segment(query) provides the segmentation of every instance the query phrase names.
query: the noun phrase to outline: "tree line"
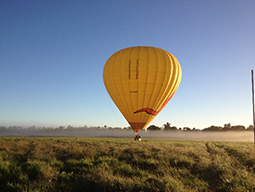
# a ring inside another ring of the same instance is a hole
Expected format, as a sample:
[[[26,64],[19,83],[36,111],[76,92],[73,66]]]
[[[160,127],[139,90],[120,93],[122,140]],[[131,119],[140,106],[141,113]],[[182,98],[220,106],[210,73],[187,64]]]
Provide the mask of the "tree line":
[[[242,125],[233,125],[233,127],[230,123],[226,124],[224,124],[223,128],[222,126],[218,126],[212,125],[209,127],[202,129],[191,128],[189,127],[178,128],[175,126],[170,126],[172,125],[168,122],[161,127],[159,127],[154,125],[150,125],[147,129],[148,130],[153,130],[170,131],[252,131],[254,130],[253,125],[249,125],[246,129],[246,127]]]
[[[107,125],[102,126],[104,127],[98,126],[92,126],[90,127],[86,126],[76,127],[69,125],[68,126],[50,127],[40,127],[32,126],[28,127],[16,126],[11,126],[7,127],[3,126],[0,126],[0,133],[8,131],[8,132],[13,131],[25,131],[48,132],[69,131],[78,131],[87,130],[114,129],[122,130],[133,129],[130,127],[131,126],[122,128],[123,127],[107,127]],[[254,130],[253,125],[249,125],[246,129],[246,127],[242,125],[233,125],[233,126],[229,123],[222,126],[224,127],[211,125],[212,126],[203,129],[199,129],[187,127],[182,127],[177,128],[176,126],[172,126],[171,123],[167,122],[167,123],[160,127],[155,125],[150,125],[147,129],[147,130],[158,131],[252,131]]]

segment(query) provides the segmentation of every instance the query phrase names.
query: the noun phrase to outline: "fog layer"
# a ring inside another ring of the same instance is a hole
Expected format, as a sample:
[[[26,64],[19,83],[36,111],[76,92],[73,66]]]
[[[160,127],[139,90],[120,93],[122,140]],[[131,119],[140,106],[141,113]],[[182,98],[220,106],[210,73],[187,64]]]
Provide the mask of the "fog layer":
[[[224,131],[219,132],[197,131],[146,131],[142,130],[137,133],[144,139],[149,138],[161,139],[184,140],[194,140],[217,141],[240,141],[253,142],[254,135],[252,131],[236,131],[222,132]],[[11,131],[11,132],[6,131],[0,134],[2,136],[61,136],[84,137],[104,137],[127,138],[133,138],[136,136],[132,130],[125,130],[103,129],[86,129],[81,131],[70,131],[66,130],[55,132],[50,132],[52,131],[47,132],[33,131],[22,131],[22,130],[15,132]]]

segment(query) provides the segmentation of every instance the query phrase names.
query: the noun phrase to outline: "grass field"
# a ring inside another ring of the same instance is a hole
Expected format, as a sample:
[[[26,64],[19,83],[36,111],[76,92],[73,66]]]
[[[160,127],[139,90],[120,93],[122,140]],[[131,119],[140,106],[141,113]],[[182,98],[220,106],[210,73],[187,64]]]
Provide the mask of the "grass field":
[[[48,137],[0,137],[0,191],[117,191],[218,191],[234,191],[238,192],[245,191],[255,191],[255,150],[252,142],[216,142],[194,141],[145,139],[141,142],[136,142],[131,139],[102,138]]]

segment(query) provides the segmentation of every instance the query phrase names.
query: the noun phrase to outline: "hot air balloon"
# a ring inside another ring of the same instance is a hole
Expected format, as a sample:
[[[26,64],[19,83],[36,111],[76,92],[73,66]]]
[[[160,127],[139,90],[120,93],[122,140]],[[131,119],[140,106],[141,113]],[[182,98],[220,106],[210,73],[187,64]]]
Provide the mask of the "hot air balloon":
[[[103,72],[103,77],[105,86],[110,96],[136,134],[141,129],[145,129],[148,125],[164,107],[172,97],[176,91],[181,81],[182,71],[179,62],[171,53],[159,48],[143,46],[138,46],[136,47],[131,47],[123,49],[115,53],[109,58],[105,64]]]

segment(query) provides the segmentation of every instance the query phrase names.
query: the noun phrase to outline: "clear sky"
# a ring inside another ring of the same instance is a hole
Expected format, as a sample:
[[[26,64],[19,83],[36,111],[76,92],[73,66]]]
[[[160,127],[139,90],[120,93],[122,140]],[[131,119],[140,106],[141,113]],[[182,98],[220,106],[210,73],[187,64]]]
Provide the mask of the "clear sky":
[[[112,54],[121,49],[132,46],[154,46],[167,50],[179,60],[183,73],[181,84],[173,98],[151,123],[160,127],[167,122],[178,127],[203,128],[213,125],[222,126],[226,123],[249,126],[252,122],[251,77],[251,69],[255,68],[255,0],[192,0],[131,0],[127,1],[113,0],[68,0],[46,0],[42,1],[22,0],[0,0],[0,125],[7,126],[58,126],[62,125],[83,126],[94,126],[125,127],[129,125],[115,106],[105,89],[102,76],[104,64]]]

